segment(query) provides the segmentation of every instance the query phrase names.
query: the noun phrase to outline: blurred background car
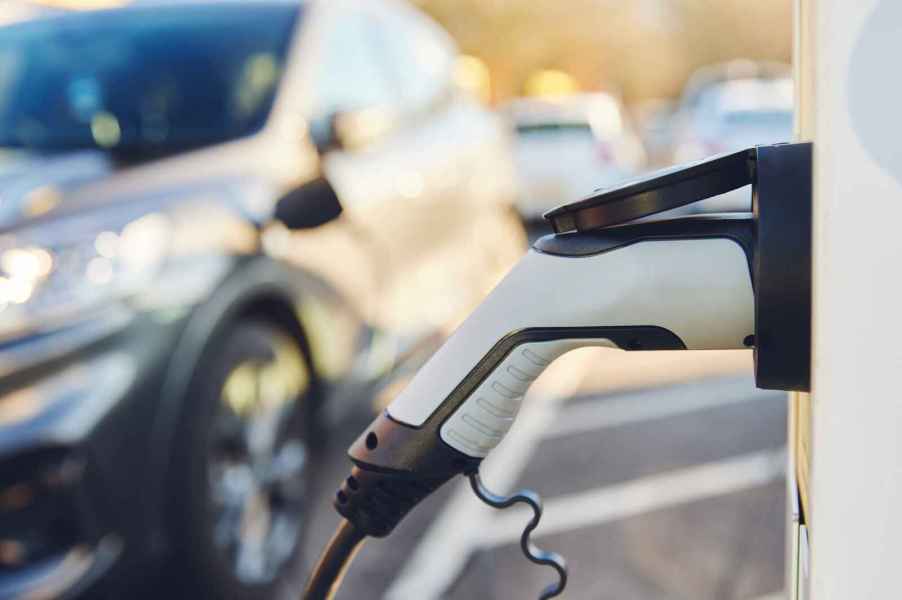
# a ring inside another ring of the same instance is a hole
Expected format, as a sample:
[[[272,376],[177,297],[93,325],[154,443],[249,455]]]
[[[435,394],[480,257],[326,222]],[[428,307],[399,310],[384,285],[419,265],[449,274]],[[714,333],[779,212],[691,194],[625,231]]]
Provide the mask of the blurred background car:
[[[705,67],[696,72],[687,84],[678,108],[673,127],[673,164],[683,163],[756,145],[787,142],[792,139],[793,117],[793,84],[789,65],[743,61],[734,61],[724,64]],[[750,192],[745,188],[693,205],[693,210],[701,212],[750,211]]]
[[[657,168],[670,164],[673,158],[674,128],[674,122],[677,105],[675,101],[669,99],[653,98],[637,103],[633,106],[631,111],[634,117],[639,135],[647,156],[647,169]]]
[[[169,597],[272,598],[298,555],[308,515],[306,501],[317,470],[317,446],[360,390],[386,379],[412,350],[431,343],[472,307],[523,249],[524,235],[512,208],[514,184],[506,130],[496,116],[456,88],[453,77],[456,48],[444,32],[419,12],[391,0],[332,1],[315,4],[271,1],[146,4],[108,11],[60,15],[5,27],[0,34],[0,544],[0,597],[133,597],[150,580],[163,581]]]
[[[638,173],[645,163],[645,153],[621,103],[612,94],[600,93],[516,99],[502,107],[501,111],[511,122],[516,132],[516,159],[519,188],[517,207],[526,221],[538,222],[544,213],[564,203],[579,199],[597,188],[611,185]]]

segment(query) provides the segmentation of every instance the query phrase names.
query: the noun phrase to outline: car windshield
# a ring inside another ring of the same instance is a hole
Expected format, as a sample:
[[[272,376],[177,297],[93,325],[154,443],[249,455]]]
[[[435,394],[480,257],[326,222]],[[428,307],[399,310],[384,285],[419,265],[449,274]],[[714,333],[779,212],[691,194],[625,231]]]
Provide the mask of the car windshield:
[[[791,131],[793,122],[793,114],[791,110],[741,110],[725,112],[722,116],[723,121],[729,125],[734,127],[763,128]]]
[[[137,155],[160,154],[212,144],[250,134],[263,126],[273,102],[292,32],[300,11],[297,5],[282,4],[243,6],[223,4],[135,9],[72,15],[3,28],[0,38],[0,146],[46,151],[95,148]]]
[[[768,81],[748,80],[712,86],[699,94],[699,99],[691,117],[694,129],[709,136],[721,135],[726,131],[738,132],[743,131],[761,131],[774,132],[776,139],[784,138],[792,129],[793,115],[793,94],[791,81],[781,80]],[[755,143],[765,142],[763,137]]]
[[[552,134],[573,132],[574,133],[591,133],[591,128],[588,123],[572,122],[545,122],[541,123],[524,123],[518,124],[516,128],[518,133],[522,135],[531,134]]]

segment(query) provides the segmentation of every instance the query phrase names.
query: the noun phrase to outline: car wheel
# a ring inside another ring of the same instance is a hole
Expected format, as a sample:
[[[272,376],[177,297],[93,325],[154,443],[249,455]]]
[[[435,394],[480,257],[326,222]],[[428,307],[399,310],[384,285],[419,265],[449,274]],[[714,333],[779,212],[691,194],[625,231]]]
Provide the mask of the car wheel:
[[[298,342],[275,326],[263,321],[239,322],[215,340],[197,370],[188,396],[179,435],[172,491],[178,576],[174,581],[186,597],[249,600],[270,598],[298,558],[307,518],[306,502],[313,472],[310,456],[313,437],[313,373]]]

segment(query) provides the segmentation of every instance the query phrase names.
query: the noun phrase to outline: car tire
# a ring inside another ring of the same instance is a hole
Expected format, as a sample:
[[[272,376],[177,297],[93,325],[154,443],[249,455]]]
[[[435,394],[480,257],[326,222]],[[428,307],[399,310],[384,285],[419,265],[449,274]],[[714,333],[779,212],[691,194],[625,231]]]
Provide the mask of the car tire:
[[[284,448],[297,442],[309,458],[313,446],[316,385],[310,363],[297,339],[268,322],[259,320],[238,321],[215,337],[196,369],[185,403],[176,443],[169,496],[171,500],[173,555],[170,583],[174,597],[243,600],[271,599],[298,562],[308,515],[306,509],[298,515],[296,536],[290,549],[281,548],[284,559],[272,572],[262,573],[260,577],[247,577],[247,568],[241,566],[230,544],[229,530],[232,526],[229,515],[233,507],[224,508],[222,488],[230,485],[229,474],[244,473],[243,480],[253,480],[248,474],[265,468],[265,461],[240,458],[252,450],[228,447],[234,442],[220,430],[231,427],[239,412],[258,410],[253,406],[245,407],[233,397],[245,397],[230,390],[237,372],[249,365],[260,370],[256,376],[256,391],[244,394],[258,405],[269,405],[276,394],[263,391],[277,376],[286,377],[280,370],[288,360],[293,366],[282,370],[303,369],[304,385],[295,391],[290,387],[284,391],[286,406],[279,414],[285,413],[274,437],[273,447]],[[276,493],[265,484],[251,484],[244,486],[257,491],[247,492],[248,502],[242,510],[238,529],[245,531],[245,515],[270,503],[268,527],[276,528]],[[314,477],[313,461],[308,458],[302,475],[284,483],[292,487],[292,494],[307,497]],[[254,416],[248,419],[237,418],[255,423],[247,432],[235,434],[234,446],[254,446],[260,435]],[[282,457],[274,448],[270,469],[276,471],[275,465]],[[284,504],[295,511],[295,504]],[[290,503],[299,501],[292,495]],[[272,364],[275,371],[266,372]]]

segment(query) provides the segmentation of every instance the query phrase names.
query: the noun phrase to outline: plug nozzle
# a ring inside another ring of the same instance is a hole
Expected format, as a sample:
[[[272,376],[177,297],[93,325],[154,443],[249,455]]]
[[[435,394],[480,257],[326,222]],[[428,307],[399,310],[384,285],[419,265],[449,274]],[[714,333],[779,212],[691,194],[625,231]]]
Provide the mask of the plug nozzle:
[[[395,421],[385,413],[377,417],[349,449],[349,455],[355,466],[336,492],[334,504],[337,511],[367,535],[374,537],[386,537],[409,511],[442,485],[458,474],[476,472],[481,461],[467,456],[453,449],[442,441],[437,431],[429,428],[439,423],[418,428],[411,427]]]

